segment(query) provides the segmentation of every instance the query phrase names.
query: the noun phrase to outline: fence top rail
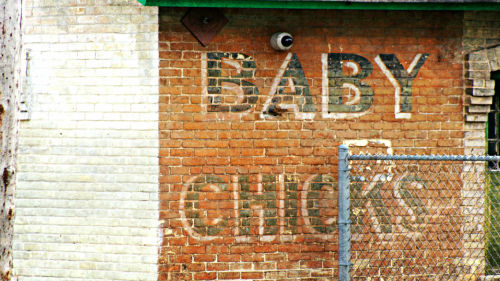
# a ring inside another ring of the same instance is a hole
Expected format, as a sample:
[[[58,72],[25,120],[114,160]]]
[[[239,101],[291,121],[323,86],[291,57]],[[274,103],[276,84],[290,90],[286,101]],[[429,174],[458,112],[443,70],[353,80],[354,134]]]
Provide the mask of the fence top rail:
[[[500,161],[500,156],[478,156],[456,155],[381,155],[373,154],[375,155],[367,154],[360,154],[356,155],[348,155],[347,158],[349,160],[409,160],[446,161]]]

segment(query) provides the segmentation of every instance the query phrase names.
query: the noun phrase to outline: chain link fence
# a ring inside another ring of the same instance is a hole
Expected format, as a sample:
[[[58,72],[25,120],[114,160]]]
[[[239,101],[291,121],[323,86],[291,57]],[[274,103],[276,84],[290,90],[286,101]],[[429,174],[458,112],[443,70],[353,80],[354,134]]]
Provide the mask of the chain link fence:
[[[350,201],[350,259],[351,265],[350,280],[497,280],[495,274],[500,278],[500,172],[490,172],[486,160],[499,159],[492,157],[438,156],[392,156],[348,155],[348,174]],[[341,163],[339,158],[339,188],[341,188]]]

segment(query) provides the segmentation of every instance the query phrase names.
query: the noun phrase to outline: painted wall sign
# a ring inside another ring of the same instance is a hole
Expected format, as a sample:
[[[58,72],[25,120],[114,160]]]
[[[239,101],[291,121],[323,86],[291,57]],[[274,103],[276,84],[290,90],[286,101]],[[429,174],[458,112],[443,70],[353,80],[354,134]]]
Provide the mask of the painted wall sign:
[[[235,237],[238,242],[249,242],[256,237],[263,242],[270,242],[279,239],[283,241],[290,240],[290,235],[305,233],[313,235],[326,239],[331,239],[330,234],[334,231],[336,218],[335,212],[336,200],[334,194],[336,187],[336,182],[331,176],[317,175],[309,176],[302,184],[296,176],[282,175],[258,175],[250,175],[232,176],[227,182],[219,176],[211,175],[194,176],[183,185],[179,208],[182,224],[185,230],[192,238],[203,241],[208,241],[230,235]],[[299,216],[304,220],[299,222]]]
[[[362,81],[371,75],[373,71],[373,64],[366,58],[357,54],[339,53],[321,54],[322,72],[321,117],[325,119],[338,119],[355,118],[366,114],[372,105],[374,98],[374,92],[373,87]],[[251,56],[240,53],[209,52],[202,54],[202,78],[204,82],[207,104],[206,111],[211,112],[222,112],[245,113],[252,112],[255,108],[260,93],[258,87],[247,80],[254,78],[258,66]],[[297,54],[288,53],[275,77],[265,100],[263,109],[260,115],[261,119],[272,118],[283,112],[293,112],[296,119],[303,120],[314,119],[318,111],[313,102],[308,82]],[[429,55],[418,53],[406,70],[395,54],[380,54],[373,59],[394,88],[394,118],[403,119],[411,118],[412,102],[412,83]]]
[[[311,175],[301,183],[296,176],[284,175],[267,175],[265,174],[232,176],[228,181],[217,175],[201,175],[190,178],[183,186],[179,206],[179,211],[183,227],[190,237],[200,241],[209,241],[226,236],[234,236],[237,242],[244,243],[257,239],[261,242],[286,241],[293,239],[290,235],[305,234],[326,240],[333,239],[332,235],[336,231],[337,209],[337,180],[327,175]],[[425,216],[428,212],[428,207],[417,195],[419,191],[426,188],[423,180],[409,173],[401,174],[388,174],[375,174],[372,178],[356,179],[351,183],[353,211],[352,215],[354,239],[358,239],[364,227],[373,227],[381,240],[386,240],[389,235],[403,235],[414,238],[421,235]],[[400,209],[405,211],[397,214],[392,212],[394,206],[389,206],[394,200]],[[362,222],[365,217],[369,219],[369,224]],[[392,190],[391,195],[381,190]],[[395,225],[393,221],[402,221]]]
[[[415,154],[438,153],[453,154],[464,153],[464,134],[463,51],[460,43],[462,18],[454,13],[442,14],[446,21],[425,13],[341,13],[335,11],[285,14],[269,11],[232,11],[231,22],[206,49],[176,21],[182,11],[166,9],[161,17],[160,42],[159,136],[160,146],[160,212],[162,243],[159,251],[161,280],[279,280],[284,279],[303,280],[316,279],[335,280],[338,270],[338,230],[337,149],[339,144],[347,144],[351,153]],[[461,190],[436,183],[413,167],[408,169],[394,162],[353,164],[351,182],[351,225],[353,254],[358,255],[358,271],[352,274],[355,278],[369,276],[403,280],[403,266],[412,278],[425,279],[442,265],[417,257],[426,256],[456,255],[475,241],[479,230],[460,232],[467,225],[462,214]],[[287,23],[296,39],[292,50],[278,53],[269,48],[269,36],[275,25]],[[369,259],[387,249],[393,254],[388,261],[394,268],[375,269]],[[446,271],[466,269],[455,264]],[[443,233],[435,244],[428,242]]]

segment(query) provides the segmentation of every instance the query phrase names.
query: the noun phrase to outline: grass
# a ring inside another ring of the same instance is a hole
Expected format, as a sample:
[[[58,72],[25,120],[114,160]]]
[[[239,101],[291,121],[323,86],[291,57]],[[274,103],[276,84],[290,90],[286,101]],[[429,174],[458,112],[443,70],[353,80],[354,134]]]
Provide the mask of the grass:
[[[485,232],[486,243],[485,247],[486,271],[486,275],[491,275],[500,274],[500,172],[489,172],[489,184],[487,185],[486,196],[486,220],[485,218],[486,225]]]

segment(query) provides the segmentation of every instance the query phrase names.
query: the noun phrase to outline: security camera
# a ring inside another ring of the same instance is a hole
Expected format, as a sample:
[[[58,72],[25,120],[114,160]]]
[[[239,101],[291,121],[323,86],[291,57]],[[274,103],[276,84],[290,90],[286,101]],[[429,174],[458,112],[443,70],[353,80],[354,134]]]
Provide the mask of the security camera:
[[[293,43],[293,38],[291,34],[284,32],[276,32],[271,36],[270,43],[272,48],[276,50],[281,51],[287,50],[291,48]]]

